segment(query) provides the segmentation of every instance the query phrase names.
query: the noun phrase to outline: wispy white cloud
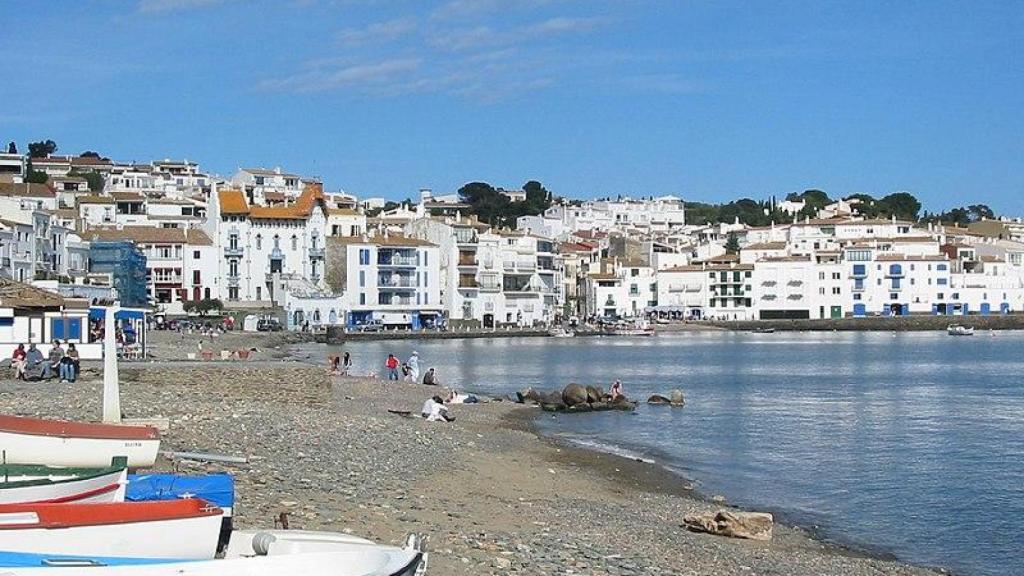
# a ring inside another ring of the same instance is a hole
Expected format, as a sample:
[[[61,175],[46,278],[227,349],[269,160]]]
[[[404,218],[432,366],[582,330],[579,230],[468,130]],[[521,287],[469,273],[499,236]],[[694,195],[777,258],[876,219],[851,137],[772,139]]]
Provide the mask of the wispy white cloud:
[[[547,39],[565,35],[584,34],[594,31],[609,23],[608,19],[597,17],[557,17],[525,25],[500,30],[484,25],[467,28],[460,28],[437,31],[428,38],[429,44],[438,49],[453,51],[461,51],[508,46],[530,40]]]
[[[337,38],[340,43],[350,46],[378,43],[385,43],[394,41],[415,32],[417,28],[416,20],[412,18],[399,18],[393,20],[371,24],[363,28],[347,28],[338,32]]]
[[[137,7],[138,11],[145,13],[153,13],[168,12],[207,7],[222,3],[226,0],[139,0]]]
[[[461,20],[472,19],[498,12],[519,9],[531,10],[542,6],[556,3],[561,0],[449,0],[438,7],[431,12],[431,20]]]
[[[421,65],[421,61],[416,58],[399,58],[361,64],[334,66],[322,63],[315,68],[282,78],[264,80],[258,87],[263,90],[307,93],[328,91],[346,88],[364,92],[378,91],[389,86],[409,82]]]

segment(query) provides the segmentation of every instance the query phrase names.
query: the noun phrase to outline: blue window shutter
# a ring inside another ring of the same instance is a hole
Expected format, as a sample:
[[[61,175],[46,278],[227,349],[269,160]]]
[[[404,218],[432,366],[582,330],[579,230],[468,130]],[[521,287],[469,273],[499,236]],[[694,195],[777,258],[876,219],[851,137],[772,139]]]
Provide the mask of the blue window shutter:
[[[51,320],[51,339],[64,339],[64,318],[55,318]]]
[[[68,320],[68,339],[80,340],[82,336],[81,333],[81,318],[72,318]]]

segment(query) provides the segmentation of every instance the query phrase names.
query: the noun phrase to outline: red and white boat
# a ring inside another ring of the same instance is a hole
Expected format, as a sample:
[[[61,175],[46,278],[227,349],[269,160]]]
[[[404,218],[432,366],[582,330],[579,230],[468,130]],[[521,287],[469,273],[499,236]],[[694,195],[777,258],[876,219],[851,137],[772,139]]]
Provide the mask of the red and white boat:
[[[127,457],[130,469],[152,466],[156,459],[160,442],[158,431],[154,427],[142,426],[124,426],[107,424],[85,423],[11,416],[0,416],[0,461],[9,464],[37,464],[42,465],[98,468],[108,466],[115,457]]]
[[[8,552],[185,560],[213,559],[216,551],[221,524],[222,510],[202,500],[183,499],[175,501],[87,504],[0,505],[0,549]]]
[[[124,458],[119,458],[108,468],[68,468],[33,465],[0,465],[0,504],[89,503],[104,503],[123,502],[126,496],[127,476],[127,469]]]

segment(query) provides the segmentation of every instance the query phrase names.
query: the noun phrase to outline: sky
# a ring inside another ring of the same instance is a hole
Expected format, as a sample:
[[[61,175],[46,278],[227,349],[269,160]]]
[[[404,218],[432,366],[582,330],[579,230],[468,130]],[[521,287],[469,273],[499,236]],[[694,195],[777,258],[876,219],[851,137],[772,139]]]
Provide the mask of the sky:
[[[363,197],[414,198],[422,187],[446,194],[473,180],[514,188],[534,178],[559,195],[578,198],[675,194],[691,201],[723,201],[743,197],[762,199],[815,187],[836,196],[910,191],[933,211],[980,201],[1009,216],[1024,214],[1024,1],[890,1],[512,0],[100,0],[57,2],[6,0],[0,4],[0,54],[4,55],[0,88],[0,141],[55,140],[63,154],[94,150],[117,160],[190,159],[227,178],[242,166],[274,167],[322,178],[328,191],[342,189]]]

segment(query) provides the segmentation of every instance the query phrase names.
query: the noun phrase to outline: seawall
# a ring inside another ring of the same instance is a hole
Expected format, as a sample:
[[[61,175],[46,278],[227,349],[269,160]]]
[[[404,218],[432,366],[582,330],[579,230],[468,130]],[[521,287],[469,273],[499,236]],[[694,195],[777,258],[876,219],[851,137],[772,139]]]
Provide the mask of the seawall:
[[[831,319],[797,320],[766,320],[748,321],[708,322],[704,324],[735,331],[747,331],[770,328],[780,331],[928,331],[945,330],[951,324],[960,324],[973,327],[978,330],[1024,330],[1024,314],[1007,314],[1009,315],[932,316],[874,317]]]

